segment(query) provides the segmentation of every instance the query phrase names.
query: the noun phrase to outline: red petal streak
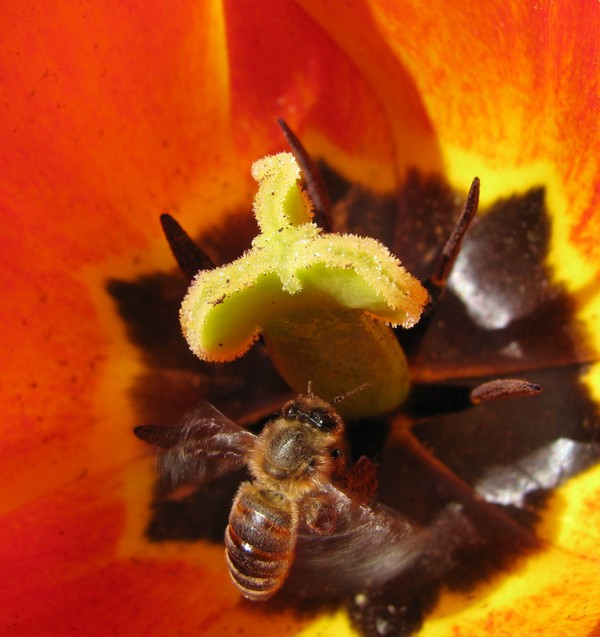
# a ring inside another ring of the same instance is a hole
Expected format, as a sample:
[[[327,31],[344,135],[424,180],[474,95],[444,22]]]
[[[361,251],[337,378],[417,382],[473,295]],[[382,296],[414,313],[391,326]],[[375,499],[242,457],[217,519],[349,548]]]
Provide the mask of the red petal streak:
[[[382,165],[394,165],[394,141],[393,130],[398,122],[394,119],[390,128],[388,105],[381,100],[379,88],[369,73],[365,74],[359,58],[350,56],[295,3],[288,0],[263,3],[243,3],[247,10],[239,11],[239,2],[229,0],[225,1],[232,87],[232,112],[239,145],[253,149],[255,156],[260,156],[264,151],[259,142],[270,134],[282,148],[282,138],[275,121],[280,116],[311,146],[311,152],[319,151],[318,140],[311,144],[311,134],[319,130],[319,135],[351,156],[363,156]],[[420,145],[427,144],[427,121],[423,111],[418,109],[418,98],[413,94],[415,110],[410,112],[410,119],[402,124],[405,133],[411,127],[420,138]],[[385,59],[387,64],[395,64],[389,53]],[[407,144],[403,138],[401,148]],[[407,137],[414,138],[412,131]]]

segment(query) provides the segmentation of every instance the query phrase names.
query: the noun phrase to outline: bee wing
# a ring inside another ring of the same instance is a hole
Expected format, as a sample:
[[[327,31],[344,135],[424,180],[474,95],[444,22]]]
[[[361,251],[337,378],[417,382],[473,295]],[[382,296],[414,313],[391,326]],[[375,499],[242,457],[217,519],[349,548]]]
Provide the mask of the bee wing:
[[[392,579],[413,565],[422,554],[429,540],[429,533],[405,516],[390,508],[373,500],[362,504],[332,484],[324,485],[322,495],[333,505],[335,525],[331,533],[317,534],[305,525],[300,527],[294,563],[291,570],[288,585],[294,592],[312,597],[339,596],[379,585]]]
[[[134,430],[135,435],[144,441],[159,447],[157,465],[162,478],[168,487],[173,488],[183,484],[207,482],[225,474],[241,468],[245,463],[245,454],[255,444],[256,436],[226,417],[207,401],[194,410],[185,414],[180,422],[175,426],[153,425],[138,426]]]

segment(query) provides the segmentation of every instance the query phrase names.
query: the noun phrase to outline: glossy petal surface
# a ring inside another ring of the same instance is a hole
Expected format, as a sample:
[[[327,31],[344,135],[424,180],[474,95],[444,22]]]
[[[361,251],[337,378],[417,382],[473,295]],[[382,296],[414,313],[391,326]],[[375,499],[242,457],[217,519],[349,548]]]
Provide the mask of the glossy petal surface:
[[[460,191],[478,174],[485,194],[480,235],[497,236],[494,218],[530,213],[537,204],[545,212],[522,226],[524,233],[545,233],[544,250],[527,249],[543,262],[535,280],[555,291],[498,296],[504,287],[492,282],[493,254],[476,255],[481,240],[476,233],[461,268],[465,279],[485,261],[483,300],[502,298],[510,319],[503,328],[473,309],[473,298],[450,291],[449,302],[460,307],[477,337],[492,337],[488,350],[472,346],[473,359],[465,361],[456,343],[444,360],[431,343],[423,380],[481,374],[498,358],[501,372],[544,366],[543,332],[551,323],[566,339],[555,348],[550,367],[594,361],[598,349],[599,193],[598,77],[600,6],[593,3],[493,3],[467,9],[445,2],[265,2],[98,3],[91,1],[57,7],[31,2],[7,4],[0,19],[1,103],[0,213],[4,226],[0,244],[3,303],[0,348],[3,363],[0,483],[2,487],[0,626],[6,635],[141,634],[265,634],[350,634],[345,613],[315,619],[281,606],[265,608],[242,604],[228,582],[220,544],[149,541],[146,536],[154,472],[130,428],[149,419],[148,406],[161,405],[157,418],[169,418],[209,387],[238,413],[236,375],[227,368],[217,378],[179,366],[175,310],[181,298],[157,217],[171,211],[195,232],[210,231],[206,250],[226,260],[243,251],[253,186],[248,169],[253,159],[283,148],[274,120],[282,115],[316,155],[340,175],[398,203],[397,190],[416,182],[409,169],[418,168],[424,181],[437,172]],[[551,624],[556,634],[591,635],[598,629],[598,473],[592,467],[552,492],[538,529],[548,548],[468,595],[445,594],[423,629],[423,635],[540,634]],[[579,399],[545,404],[539,426],[554,423],[543,448],[560,451],[562,415],[576,414],[579,442],[589,446],[597,427],[598,368],[572,368]],[[560,319],[532,321],[526,335],[510,332],[512,319],[531,317],[541,306],[522,304],[533,295],[545,308],[567,297]],[[397,229],[393,245],[414,244],[414,259],[426,265],[444,233],[421,217],[424,232],[435,235],[423,248]],[[446,460],[477,483],[490,444],[481,443],[478,466],[446,447]],[[531,449],[526,450],[537,479],[549,475]],[[524,448],[513,442],[501,450],[520,459]],[[410,187],[399,200],[402,215],[410,208]],[[514,195],[526,201],[521,214],[509,203]],[[139,399],[140,381],[155,402]],[[354,202],[372,196],[353,190]],[[440,453],[447,435],[434,438]],[[147,287],[122,284],[142,279]],[[451,333],[434,337],[452,343]],[[136,321],[123,319],[123,306]],[[227,217],[226,230],[215,229]]]

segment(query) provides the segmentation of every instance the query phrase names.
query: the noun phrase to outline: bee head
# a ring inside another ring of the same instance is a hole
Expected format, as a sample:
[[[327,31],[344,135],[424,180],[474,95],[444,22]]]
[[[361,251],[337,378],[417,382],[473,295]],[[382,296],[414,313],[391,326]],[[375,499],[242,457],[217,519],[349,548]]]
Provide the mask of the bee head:
[[[286,482],[289,488],[292,484],[299,489],[308,488],[315,482],[329,479],[343,467],[345,460],[344,422],[330,404],[311,394],[299,396],[285,404],[281,412],[266,425],[260,436],[255,452],[249,461],[249,467],[254,475],[264,480],[281,483]]]
[[[344,425],[342,419],[330,404],[314,395],[309,393],[305,395],[300,395],[285,404],[282,409],[281,414],[282,418],[289,421],[296,421],[307,424],[324,433],[336,434],[343,431]]]

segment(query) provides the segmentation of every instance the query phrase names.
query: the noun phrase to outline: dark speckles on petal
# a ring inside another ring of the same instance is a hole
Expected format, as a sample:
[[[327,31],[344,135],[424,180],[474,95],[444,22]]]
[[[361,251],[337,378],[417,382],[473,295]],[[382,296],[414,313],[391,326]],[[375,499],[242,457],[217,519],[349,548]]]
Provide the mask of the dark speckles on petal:
[[[216,306],[224,302],[226,296],[224,295],[218,298],[213,301],[212,301],[211,305]]]
[[[543,188],[522,195],[498,203],[483,214],[467,235],[456,273],[427,334],[416,373],[424,379],[440,378],[444,386],[437,388],[435,409],[411,414],[414,436],[462,480],[462,484],[492,502],[485,511],[469,502],[468,493],[461,496],[427,464],[427,452],[417,453],[391,430],[385,418],[350,427],[353,455],[382,459],[379,498],[431,529],[436,513],[450,502],[458,502],[456,521],[443,533],[445,539],[411,569],[380,589],[359,591],[345,602],[354,626],[363,636],[408,635],[419,628],[444,585],[463,590],[488,576],[536,543],[527,529],[532,529],[552,488],[599,460],[600,420],[595,405],[581,383],[586,347],[584,336],[574,327],[572,303],[564,290],[555,285],[545,264],[550,235]],[[259,346],[238,362],[214,365],[200,362],[190,353],[178,329],[178,310],[186,288],[182,276],[154,273],[133,281],[110,281],[107,286],[128,329],[129,338],[142,350],[146,371],[132,389],[139,423],[175,422],[186,409],[205,395],[229,416],[247,422],[282,404],[287,391]],[[429,276],[436,255],[453,225],[462,200],[440,178],[410,173],[403,188],[393,196],[380,197],[326,169],[324,175],[334,202],[334,230],[373,236],[387,244],[406,266],[422,278]],[[181,502],[157,503],[149,514],[148,535],[154,540],[210,538],[220,542],[235,484],[218,483]],[[460,413],[443,413],[445,395],[456,401],[457,392],[448,388],[453,378],[470,387],[518,371],[521,378],[544,386],[541,396],[483,405]],[[198,242],[212,254],[220,247],[238,246],[218,261],[232,260],[247,248],[254,233],[234,221]]]

